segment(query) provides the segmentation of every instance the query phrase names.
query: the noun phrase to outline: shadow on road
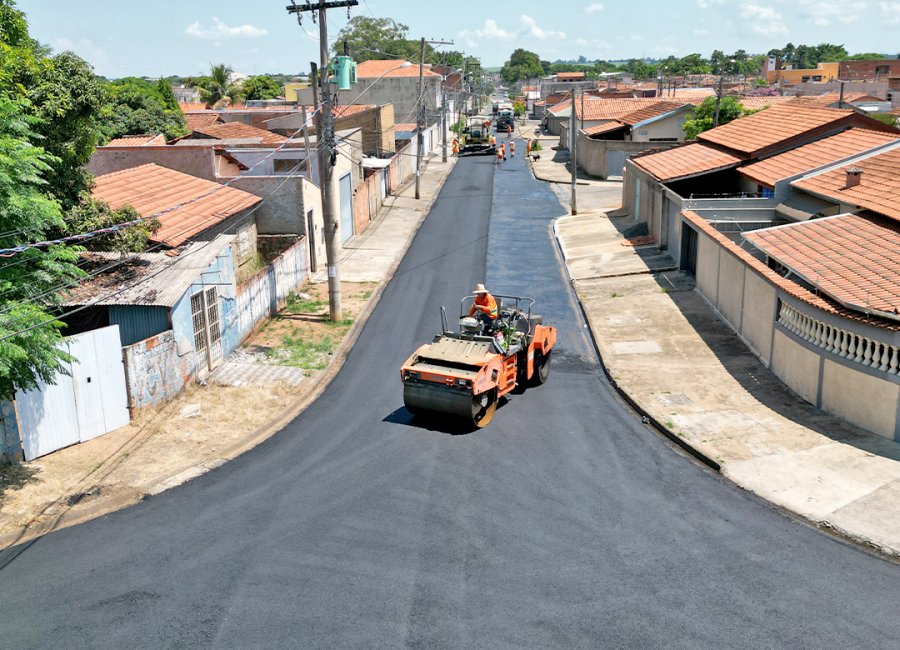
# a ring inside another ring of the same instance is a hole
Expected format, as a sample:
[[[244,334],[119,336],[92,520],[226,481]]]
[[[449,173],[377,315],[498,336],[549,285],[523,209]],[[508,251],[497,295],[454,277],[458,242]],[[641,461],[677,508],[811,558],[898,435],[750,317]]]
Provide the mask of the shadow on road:
[[[419,429],[456,436],[470,434],[482,430],[473,424],[463,419],[436,414],[430,416],[421,414],[413,415],[404,407],[400,407],[386,416],[382,421],[395,424],[399,424]],[[498,411],[508,403],[508,399],[504,396],[499,399],[497,406]]]

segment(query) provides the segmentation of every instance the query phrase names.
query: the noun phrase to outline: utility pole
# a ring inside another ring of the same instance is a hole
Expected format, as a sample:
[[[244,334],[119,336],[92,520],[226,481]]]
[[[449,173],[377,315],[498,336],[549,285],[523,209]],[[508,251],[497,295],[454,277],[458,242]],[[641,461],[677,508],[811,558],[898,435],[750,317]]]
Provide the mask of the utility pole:
[[[577,139],[575,131],[576,124],[575,117],[575,90],[573,90],[569,124],[571,164],[571,183],[570,206],[570,211],[572,215],[577,215],[577,209],[576,184],[577,172],[577,153],[576,149],[577,145]]]
[[[717,93],[716,94],[714,122],[713,128],[718,127],[719,119],[720,107],[722,92],[722,84],[723,76],[724,75],[720,74]]]
[[[419,75],[419,107],[417,123],[417,143],[416,166],[415,191],[415,198],[420,200],[420,189],[421,169],[424,152],[424,131],[426,124],[426,118],[424,96],[424,66],[425,44],[449,45],[453,45],[453,41],[438,41],[426,40],[423,36],[420,40]]]
[[[441,115],[442,137],[442,162],[447,163],[447,118],[446,85],[446,75],[442,80],[442,100]]]
[[[337,153],[334,137],[333,120],[331,108],[331,94],[328,82],[328,47],[326,10],[330,8],[348,8],[358,5],[358,0],[348,0],[330,1],[320,0],[316,5],[308,1],[303,6],[292,4],[286,7],[287,12],[297,15],[298,23],[301,23],[303,12],[317,12],[311,14],[313,22],[318,22],[320,41],[319,45],[320,55],[319,67],[322,84],[322,106],[317,118],[317,146],[319,154],[320,186],[322,197],[329,293],[329,314],[332,322],[342,321],[342,315],[339,258],[341,242],[339,234],[339,219],[333,181],[333,170]]]

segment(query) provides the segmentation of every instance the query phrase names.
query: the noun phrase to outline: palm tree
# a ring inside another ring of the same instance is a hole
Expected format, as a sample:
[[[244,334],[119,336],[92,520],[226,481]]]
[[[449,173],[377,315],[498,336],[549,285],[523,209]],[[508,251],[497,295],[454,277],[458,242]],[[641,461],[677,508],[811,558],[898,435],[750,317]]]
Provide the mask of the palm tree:
[[[233,70],[226,64],[223,63],[219,64],[210,64],[210,73],[208,77],[201,82],[199,89],[201,98],[205,103],[208,108],[217,108],[232,102],[235,97],[237,89],[235,85],[231,84],[231,77]]]

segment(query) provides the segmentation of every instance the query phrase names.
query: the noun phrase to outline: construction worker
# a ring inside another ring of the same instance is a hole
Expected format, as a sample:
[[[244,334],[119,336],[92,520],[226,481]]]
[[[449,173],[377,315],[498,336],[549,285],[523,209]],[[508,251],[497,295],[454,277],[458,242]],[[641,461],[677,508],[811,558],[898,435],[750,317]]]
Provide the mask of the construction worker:
[[[504,159],[504,155],[502,150],[503,149],[499,147],[497,148],[496,149],[496,164],[500,164],[503,160]]]
[[[493,134],[491,134],[489,139],[491,147],[492,146],[496,146],[496,136]]]
[[[475,298],[468,315],[477,317],[483,324],[486,330],[492,330],[499,314],[498,306],[494,297],[489,293],[484,284],[479,283],[473,291]]]
[[[506,153],[507,153],[505,145],[501,143],[499,147],[499,151],[501,152],[502,158],[505,162],[506,158]]]
[[[459,152],[459,141],[457,138],[453,138],[452,143],[452,151],[453,155],[458,156]]]
[[[516,144],[515,146],[515,141],[510,141],[509,146],[510,156],[511,158],[515,156],[515,150]]]

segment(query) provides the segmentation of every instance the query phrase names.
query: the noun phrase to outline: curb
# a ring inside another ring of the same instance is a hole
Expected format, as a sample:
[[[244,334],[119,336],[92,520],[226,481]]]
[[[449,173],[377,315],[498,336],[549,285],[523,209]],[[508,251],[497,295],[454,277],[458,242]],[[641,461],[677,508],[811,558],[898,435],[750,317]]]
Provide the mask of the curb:
[[[605,376],[618,395],[640,416],[642,423],[651,425],[660,434],[733,485],[760,502],[793,521],[809,526],[835,539],[876,555],[881,559],[900,564],[900,554],[890,548],[838,526],[826,519],[815,519],[808,517],[768,500],[750,488],[740,485],[723,472],[722,465],[667,428],[647,411],[618,384],[611,374],[598,346],[591,320],[574,286],[575,282],[569,274],[568,266],[564,265],[573,289],[576,301],[591,334],[591,342]],[[568,215],[554,219],[552,227],[557,248],[563,260],[567,259],[560,243],[557,225],[558,220],[572,217]]]
[[[313,388],[276,418],[262,426],[242,440],[223,450],[219,457],[191,465],[140,489],[135,489],[127,494],[95,499],[81,507],[76,514],[66,510],[54,518],[15,532],[0,535],[0,570],[12,561],[32,543],[41,537],[57,530],[89,521],[128,507],[199,477],[256,447],[277,433],[309,407],[326,390],[343,366],[347,356],[357,341],[364,326],[374,310],[421,226],[424,222],[458,159],[448,157],[449,167],[438,189],[430,199],[423,200],[418,220],[401,246],[397,248],[398,253],[384,276],[334,353],[327,367],[317,379]],[[410,180],[396,189],[395,194],[407,189],[416,179],[413,175]],[[25,545],[13,552],[8,549],[19,545]]]
[[[666,427],[648,412],[621,387],[612,375],[602,355],[594,333],[592,322],[578,293],[574,286],[575,281],[569,273],[568,265],[565,265],[566,274],[573,289],[578,306],[591,334],[591,341],[603,372],[608,381],[617,393],[640,417],[642,423],[651,425],[656,431],[699,461],[721,474],[721,465],[716,461],[691,445]],[[554,220],[552,224],[554,240],[558,250],[564,261],[567,259],[560,243],[557,222],[565,216]]]

